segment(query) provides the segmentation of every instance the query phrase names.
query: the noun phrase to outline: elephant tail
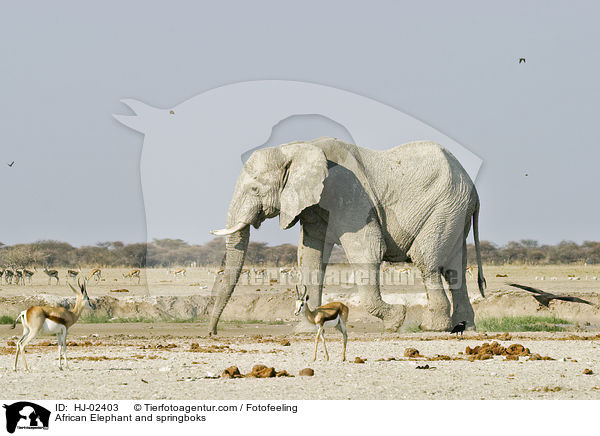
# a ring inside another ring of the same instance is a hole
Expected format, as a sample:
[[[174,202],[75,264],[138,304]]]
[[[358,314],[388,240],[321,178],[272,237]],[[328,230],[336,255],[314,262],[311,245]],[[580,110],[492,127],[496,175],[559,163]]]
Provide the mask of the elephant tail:
[[[478,268],[478,286],[482,297],[485,297],[484,292],[486,285],[486,281],[483,273],[481,256],[479,238],[478,220],[479,210],[479,201],[477,201],[477,205],[473,214],[473,232],[475,249]]]

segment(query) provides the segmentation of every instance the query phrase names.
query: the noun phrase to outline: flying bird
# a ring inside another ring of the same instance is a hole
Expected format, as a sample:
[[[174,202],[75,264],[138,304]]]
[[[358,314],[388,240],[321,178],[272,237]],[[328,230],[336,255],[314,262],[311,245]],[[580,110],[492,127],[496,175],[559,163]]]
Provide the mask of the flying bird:
[[[519,64],[522,63],[526,63],[526,59],[524,58],[520,58],[519,60]]]
[[[466,321],[463,321],[454,326],[450,334],[455,333],[457,334],[458,337],[458,333],[460,333],[462,337],[464,331],[466,327]]]
[[[542,306],[549,307],[550,300],[557,300],[594,305],[590,302],[577,297],[567,296],[560,296],[531,287],[514,283],[507,283],[508,286],[516,287],[534,294],[533,296]]]
[[[13,161],[9,164],[7,165],[10,167],[12,167],[14,165],[15,161]]]

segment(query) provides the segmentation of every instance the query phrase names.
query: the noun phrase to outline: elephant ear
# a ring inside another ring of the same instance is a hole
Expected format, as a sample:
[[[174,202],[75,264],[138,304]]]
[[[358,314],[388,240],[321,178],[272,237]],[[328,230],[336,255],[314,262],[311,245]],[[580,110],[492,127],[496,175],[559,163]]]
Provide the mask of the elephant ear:
[[[325,180],[328,172],[326,156],[321,149],[311,144],[300,143],[287,146],[291,151],[291,157],[285,173],[280,196],[280,227],[285,230],[295,224],[297,218],[303,210],[320,202]]]

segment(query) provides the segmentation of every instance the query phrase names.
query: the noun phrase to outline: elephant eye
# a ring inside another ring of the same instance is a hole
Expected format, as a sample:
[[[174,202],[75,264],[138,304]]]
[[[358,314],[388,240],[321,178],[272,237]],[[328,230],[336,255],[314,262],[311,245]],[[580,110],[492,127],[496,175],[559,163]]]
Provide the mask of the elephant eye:
[[[252,192],[254,194],[258,194],[259,192],[259,188],[255,186],[251,186],[253,187],[250,187],[250,192]]]

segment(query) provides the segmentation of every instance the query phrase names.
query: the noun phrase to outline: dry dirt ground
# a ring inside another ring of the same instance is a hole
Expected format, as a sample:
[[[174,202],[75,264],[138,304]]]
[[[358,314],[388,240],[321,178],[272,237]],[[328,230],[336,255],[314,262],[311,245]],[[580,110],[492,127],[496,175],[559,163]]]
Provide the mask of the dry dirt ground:
[[[70,370],[58,371],[55,340],[38,339],[28,352],[29,374],[20,367],[17,373],[13,369],[15,331],[6,326],[0,328],[0,378],[3,389],[2,397],[8,399],[326,399],[600,399],[600,337],[587,333],[576,340],[572,334],[558,333],[512,334],[512,338],[468,332],[463,339],[450,338],[448,334],[388,334],[371,332],[377,325],[355,326],[350,333],[347,362],[340,362],[341,342],[336,331],[328,333],[330,361],[326,363],[321,347],[317,362],[312,361],[313,341],[310,335],[294,335],[290,326],[228,325],[217,339],[207,338],[205,324],[83,324],[74,326],[69,339]],[[556,360],[530,360],[528,356],[511,361],[500,355],[487,360],[466,361],[465,349],[494,340],[506,347],[514,343],[522,344],[533,353],[551,357]],[[220,376],[225,368],[236,365],[244,375],[257,363],[280,370],[296,377],[223,379],[210,377]],[[403,356],[406,348],[416,348],[422,357],[411,360]],[[299,371],[307,366],[315,370],[312,377],[299,376]],[[434,360],[439,355],[445,355],[454,360]],[[356,357],[363,359],[365,363],[354,363]],[[430,369],[416,369],[427,364]]]
[[[14,331],[7,325],[0,325],[0,381],[5,399],[414,399],[600,399],[600,339],[592,327],[577,333],[522,333],[505,336],[467,332],[463,339],[452,338],[446,333],[383,333],[381,324],[358,309],[351,309],[347,362],[340,362],[341,342],[336,330],[326,332],[331,360],[325,363],[322,346],[316,363],[311,360],[314,348],[313,335],[294,335],[292,316],[283,320],[281,325],[232,323],[222,323],[217,339],[206,337],[206,323],[150,323],[76,324],[70,332],[68,352],[71,370],[58,371],[56,341],[51,337],[37,337],[27,354],[31,372],[13,371],[15,343],[21,333],[21,325]],[[587,296],[596,303],[599,272],[590,267],[510,267],[486,267],[489,301],[536,315],[553,315],[564,307],[562,302],[539,312],[528,295],[506,292],[505,281],[510,280],[552,290]],[[107,270],[104,282],[90,283],[90,295],[122,298],[165,295],[179,297],[210,293],[211,276],[206,270],[188,269],[187,278],[175,278],[162,269],[144,272],[140,286],[122,278],[122,270]],[[530,360],[528,356],[511,361],[500,355],[487,360],[468,361],[465,350],[494,340],[506,347],[517,342],[530,349],[531,353],[550,357],[556,360]],[[48,286],[46,275],[38,271],[31,286],[0,285],[0,296],[16,300],[42,294],[65,296],[70,294],[63,284]],[[233,364],[245,374],[257,363],[290,373],[295,377],[222,379],[216,377]],[[286,286],[276,282],[260,287],[248,284],[236,290],[236,294],[263,295],[267,301]],[[384,297],[409,290],[417,295],[422,288],[417,278],[415,285],[384,288]],[[345,292],[351,300],[354,290],[342,283],[325,286],[326,294]],[[254,319],[269,319],[269,314],[257,309],[243,314]],[[406,348],[416,348],[423,357],[412,359],[403,356]],[[314,369],[314,377],[300,377],[298,371],[308,367]],[[597,314],[592,311],[575,314],[590,322]],[[469,278],[470,294],[475,295],[474,279]],[[448,356],[451,360],[433,360],[440,355]],[[128,289],[127,293],[111,293],[117,289]],[[356,357],[362,358],[365,363],[354,363]],[[580,280],[569,280],[568,275],[573,275]],[[416,369],[427,364],[430,369]],[[143,286],[146,279],[152,286]]]

